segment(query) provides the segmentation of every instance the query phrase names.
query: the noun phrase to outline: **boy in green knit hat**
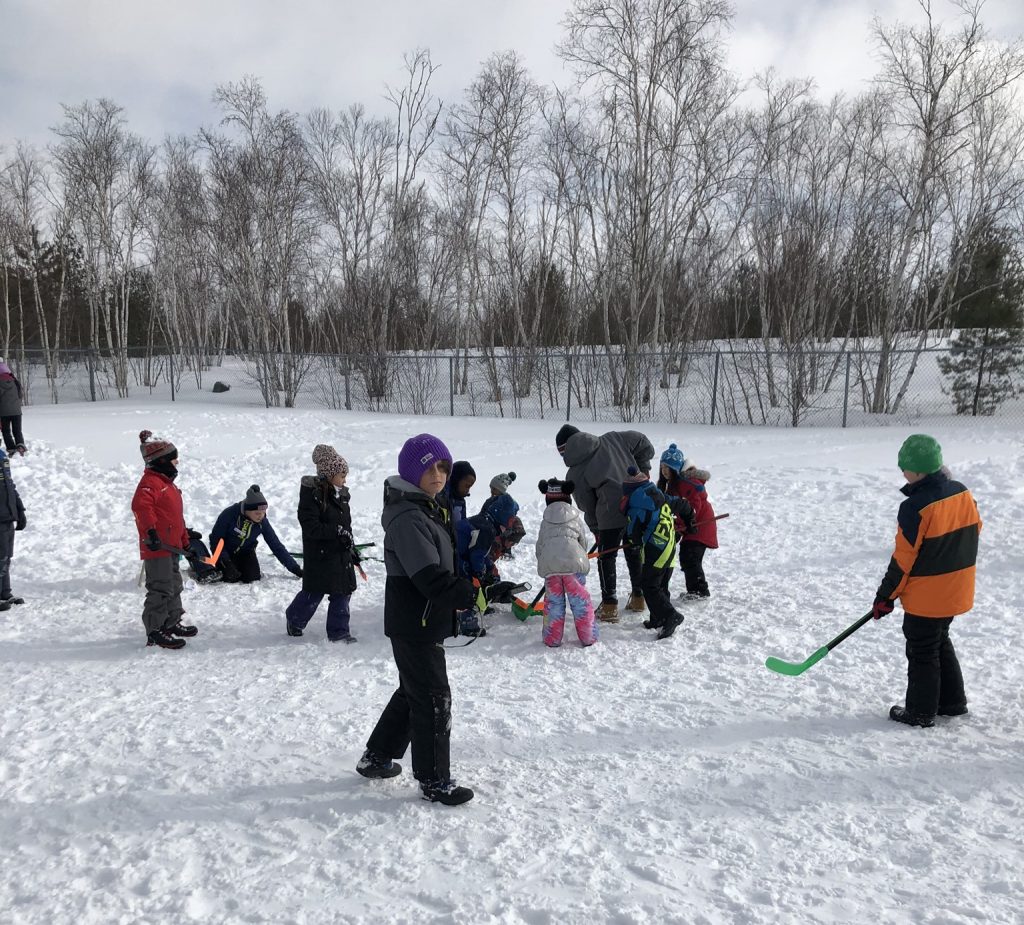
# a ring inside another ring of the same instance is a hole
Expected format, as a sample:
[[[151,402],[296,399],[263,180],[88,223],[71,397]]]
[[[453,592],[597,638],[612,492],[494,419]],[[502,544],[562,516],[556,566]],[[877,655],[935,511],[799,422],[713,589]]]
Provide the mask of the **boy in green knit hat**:
[[[932,727],[935,715],[956,716],[968,713],[961,669],[948,632],[954,617],[968,612],[973,607],[977,548],[982,523],[972,493],[961,483],[952,479],[943,465],[941,447],[933,437],[916,433],[905,440],[898,453],[898,465],[907,481],[901,492],[908,497],[899,508],[895,550],[872,607],[875,620],[892,612],[897,597],[904,608],[903,626],[908,664],[907,704],[892,706],[889,718],[911,726]]]

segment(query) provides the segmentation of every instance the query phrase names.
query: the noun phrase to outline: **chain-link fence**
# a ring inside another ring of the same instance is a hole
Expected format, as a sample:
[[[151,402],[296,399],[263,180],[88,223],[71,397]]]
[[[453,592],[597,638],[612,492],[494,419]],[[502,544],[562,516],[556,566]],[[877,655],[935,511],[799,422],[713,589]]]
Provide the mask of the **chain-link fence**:
[[[136,351],[112,357],[95,351],[18,352],[7,359],[22,385],[26,404],[113,400],[146,396],[168,401],[203,401],[244,406],[298,406],[423,415],[477,416],[600,422],[654,422],[788,426],[862,426],[940,417],[963,421],[989,413],[1005,419],[1024,417],[1020,350],[1000,348],[959,359],[958,371],[943,371],[950,362],[950,349],[789,351],[742,348],[638,352],[590,347],[571,350],[517,350],[375,355],[202,356]]]

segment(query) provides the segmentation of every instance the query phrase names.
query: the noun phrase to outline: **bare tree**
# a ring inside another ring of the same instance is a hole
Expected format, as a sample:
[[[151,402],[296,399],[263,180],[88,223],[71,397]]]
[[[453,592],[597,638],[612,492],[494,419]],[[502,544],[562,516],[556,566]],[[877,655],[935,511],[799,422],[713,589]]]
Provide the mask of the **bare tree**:
[[[296,347],[293,297],[299,289],[302,260],[315,230],[310,200],[310,187],[305,145],[296,117],[287,112],[269,113],[261,85],[251,78],[218,88],[214,96],[224,112],[222,124],[236,131],[235,137],[204,130],[200,138],[207,154],[211,203],[206,237],[218,263],[217,269],[229,295],[229,323],[251,362],[251,372],[268,407],[281,404],[292,408],[310,361]]]
[[[615,401],[626,419],[633,419],[648,396],[640,383],[651,374],[641,349],[642,341],[657,339],[672,242],[688,211],[679,207],[689,195],[684,188],[685,152],[697,128],[706,122],[706,101],[720,96],[716,89],[723,76],[720,60],[721,31],[727,23],[728,6],[715,0],[578,0],[567,19],[567,35],[559,50],[563,58],[576,67],[582,86],[593,84],[598,94],[602,117],[591,149],[599,175],[593,207],[600,293],[610,373],[615,383]],[[611,320],[625,350],[621,373],[613,360]]]
[[[871,411],[893,411],[894,399],[891,390],[894,352],[908,330],[920,350],[929,325],[938,320],[945,305],[935,311],[936,306],[915,318],[921,307],[915,296],[943,239],[949,240],[950,211],[955,207],[946,194],[958,162],[971,159],[970,139],[985,103],[1003,94],[1024,76],[1024,51],[1019,41],[1008,45],[989,42],[980,19],[982,0],[955,0],[951,5],[960,13],[957,29],[945,29],[934,17],[931,0],[918,0],[925,20],[921,25],[898,24],[890,27],[875,22],[875,34],[884,62],[877,81],[893,107],[888,131],[894,145],[886,164],[889,183],[899,205],[895,218],[895,248],[888,270],[885,293],[877,323],[880,352],[872,390]]]
[[[66,119],[54,131],[61,140],[51,151],[62,184],[72,231],[82,246],[85,261],[87,296],[90,313],[90,348],[98,349],[102,339],[110,360],[114,386],[120,398],[128,395],[129,316],[137,263],[144,244],[143,217],[153,178],[153,149],[127,130],[121,108],[108,99],[62,107]]]

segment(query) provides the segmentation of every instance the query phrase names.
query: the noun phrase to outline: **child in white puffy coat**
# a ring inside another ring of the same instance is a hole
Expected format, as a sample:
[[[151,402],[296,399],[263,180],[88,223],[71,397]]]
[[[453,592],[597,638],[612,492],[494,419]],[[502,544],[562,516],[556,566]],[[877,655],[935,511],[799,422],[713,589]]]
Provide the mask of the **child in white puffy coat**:
[[[573,482],[550,479],[539,482],[539,490],[544,493],[547,505],[539,531],[536,549],[539,575],[545,579],[546,604],[542,638],[545,645],[555,647],[562,645],[567,598],[572,611],[578,637],[585,647],[598,640],[593,605],[584,580],[590,567],[587,549],[588,534],[578,510],[572,506]]]

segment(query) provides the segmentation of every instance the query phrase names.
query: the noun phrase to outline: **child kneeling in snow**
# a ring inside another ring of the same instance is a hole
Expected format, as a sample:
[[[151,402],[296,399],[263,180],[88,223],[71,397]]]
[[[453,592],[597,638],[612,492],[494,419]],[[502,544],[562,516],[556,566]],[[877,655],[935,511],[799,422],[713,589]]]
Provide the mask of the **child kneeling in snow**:
[[[577,509],[572,506],[572,492],[575,486],[572,481],[541,480],[537,486],[545,496],[546,506],[536,545],[538,573],[545,581],[546,602],[542,640],[549,647],[560,646],[563,635],[567,597],[573,614],[577,634],[583,646],[589,646],[597,640],[594,609],[584,581],[590,567],[587,549],[588,535]]]
[[[525,530],[521,520],[518,516],[519,505],[508,492],[509,487],[516,478],[515,472],[497,474],[490,482],[491,495],[482,506],[480,513],[489,517],[495,526],[497,537],[491,555],[496,562],[499,558],[513,559],[511,549],[525,537]]]

